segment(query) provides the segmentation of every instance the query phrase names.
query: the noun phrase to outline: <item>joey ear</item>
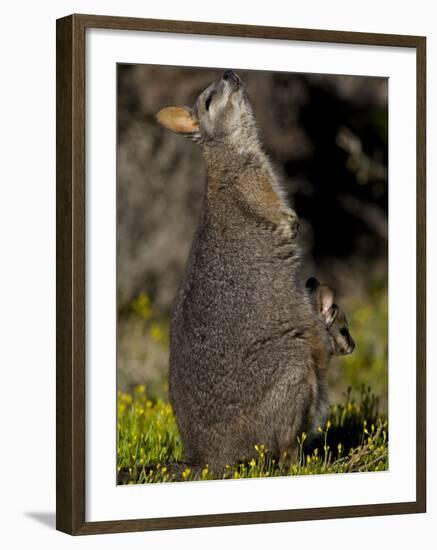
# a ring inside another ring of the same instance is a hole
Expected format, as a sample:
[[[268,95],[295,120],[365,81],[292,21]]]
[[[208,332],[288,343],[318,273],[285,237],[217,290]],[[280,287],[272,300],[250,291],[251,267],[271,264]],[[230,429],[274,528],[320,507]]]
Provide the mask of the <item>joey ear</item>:
[[[157,112],[156,117],[159,123],[166,128],[176,133],[183,134],[193,134],[199,131],[199,122],[197,118],[189,107],[179,106],[169,106],[161,109]]]
[[[320,285],[320,282],[314,277],[310,277],[306,282],[306,289],[310,291],[311,292],[315,292]]]
[[[326,324],[329,328],[333,324],[337,316],[338,312],[338,306],[334,303],[327,311],[327,312],[323,314],[325,321]]]
[[[333,304],[334,300],[334,293],[331,288],[326,285],[319,285],[317,289],[317,302],[320,313],[326,318],[327,314]]]

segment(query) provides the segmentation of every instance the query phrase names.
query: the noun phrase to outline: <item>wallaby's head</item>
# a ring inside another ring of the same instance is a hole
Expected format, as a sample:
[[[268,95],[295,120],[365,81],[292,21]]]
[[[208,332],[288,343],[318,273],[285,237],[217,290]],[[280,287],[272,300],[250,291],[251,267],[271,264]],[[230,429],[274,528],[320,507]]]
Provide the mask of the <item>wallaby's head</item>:
[[[170,106],[160,109],[156,115],[158,122],[166,128],[176,133],[184,135],[199,143],[212,145],[221,144],[231,147],[240,147],[242,143],[252,139],[257,140],[257,130],[252,108],[244,84],[238,75],[231,70],[227,70],[220,79],[213,82],[200,94],[192,107],[182,106]]]
[[[331,350],[334,355],[346,355],[352,353],[355,347],[355,343],[350,334],[347,320],[345,314],[334,302],[334,293],[331,288],[326,285],[320,283],[316,278],[312,277],[306,281],[306,288],[309,293],[312,302],[322,320],[326,326],[331,345]]]

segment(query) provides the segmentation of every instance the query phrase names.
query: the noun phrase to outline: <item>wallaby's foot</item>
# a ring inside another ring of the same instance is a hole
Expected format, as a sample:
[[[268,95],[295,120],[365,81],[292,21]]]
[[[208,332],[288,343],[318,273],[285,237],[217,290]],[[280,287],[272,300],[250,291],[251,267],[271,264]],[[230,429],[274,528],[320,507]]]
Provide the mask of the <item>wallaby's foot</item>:
[[[279,466],[280,470],[284,475],[288,475],[292,466],[298,459],[298,454],[297,449],[292,449],[290,450],[281,452],[279,462]]]
[[[281,211],[281,220],[276,228],[275,232],[281,239],[288,240],[292,240],[296,238],[299,232],[299,228],[300,226],[298,217],[295,211],[291,209],[286,209],[288,210]]]

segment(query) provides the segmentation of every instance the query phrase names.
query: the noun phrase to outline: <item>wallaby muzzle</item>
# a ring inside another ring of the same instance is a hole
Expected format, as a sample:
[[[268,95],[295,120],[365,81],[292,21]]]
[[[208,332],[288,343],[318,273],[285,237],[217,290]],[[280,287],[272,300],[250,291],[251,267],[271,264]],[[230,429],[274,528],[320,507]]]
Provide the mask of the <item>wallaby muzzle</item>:
[[[230,70],[226,70],[223,75],[223,80],[229,82],[233,87],[237,88],[241,86],[242,82],[240,78],[234,71]]]

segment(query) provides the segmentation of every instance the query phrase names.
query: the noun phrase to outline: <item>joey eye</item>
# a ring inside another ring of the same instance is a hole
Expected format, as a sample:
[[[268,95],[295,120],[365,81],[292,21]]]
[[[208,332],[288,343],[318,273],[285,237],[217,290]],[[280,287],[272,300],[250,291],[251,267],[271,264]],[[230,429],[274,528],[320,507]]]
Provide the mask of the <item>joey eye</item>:
[[[208,112],[209,110],[209,108],[212,100],[213,94],[211,94],[207,99],[205,103],[205,107]]]
[[[340,330],[340,334],[344,337],[346,337],[348,334],[348,329],[344,327]]]

